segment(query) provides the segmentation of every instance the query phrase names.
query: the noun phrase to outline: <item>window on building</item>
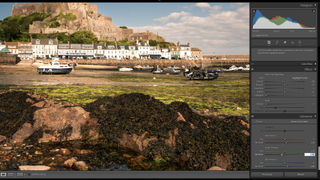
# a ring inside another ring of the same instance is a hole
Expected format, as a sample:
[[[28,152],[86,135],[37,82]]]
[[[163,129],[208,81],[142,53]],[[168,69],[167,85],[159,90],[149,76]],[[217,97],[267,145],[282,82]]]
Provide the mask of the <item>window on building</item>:
[[[36,44],[40,44],[40,40],[38,38],[36,41]]]
[[[201,52],[198,53],[201,54]]]
[[[49,44],[53,44],[53,42],[50,38],[49,43]]]

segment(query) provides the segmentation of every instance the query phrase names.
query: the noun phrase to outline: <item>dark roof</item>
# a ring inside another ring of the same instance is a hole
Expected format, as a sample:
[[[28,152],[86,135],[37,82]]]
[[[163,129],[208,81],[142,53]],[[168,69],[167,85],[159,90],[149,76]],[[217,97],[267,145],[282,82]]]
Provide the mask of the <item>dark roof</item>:
[[[117,45],[117,49],[121,49],[121,46],[125,46],[124,47],[125,50],[129,50],[129,45],[121,45]]]
[[[139,42],[138,43],[139,46],[150,46],[145,42]],[[139,43],[140,43],[142,44],[140,45]]]
[[[58,45],[58,40],[57,39],[32,39],[32,45],[36,45],[36,41],[39,40],[40,41],[40,45]],[[49,41],[52,40],[53,42],[53,44],[49,44]]]

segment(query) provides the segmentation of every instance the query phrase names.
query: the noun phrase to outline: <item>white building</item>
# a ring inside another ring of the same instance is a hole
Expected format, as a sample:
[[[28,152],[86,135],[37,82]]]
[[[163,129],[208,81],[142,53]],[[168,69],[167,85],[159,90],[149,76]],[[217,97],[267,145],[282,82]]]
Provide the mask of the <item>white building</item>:
[[[104,59],[105,57],[105,52],[104,54],[106,47],[105,48],[104,44],[94,44],[94,57],[101,59]]]
[[[12,53],[10,54],[18,55],[18,42],[6,42],[6,48]]]
[[[120,60],[124,59],[129,58],[129,50],[127,45],[117,45],[118,53],[118,59],[122,59]]]
[[[150,59],[150,50],[149,41],[145,42],[140,42],[136,41],[136,46],[138,50],[139,54],[139,58],[141,59],[145,58],[143,59]]]
[[[6,44],[5,41],[1,41],[0,39],[0,50],[3,50],[1,49],[6,48]]]
[[[154,59],[156,57],[160,58],[161,56],[161,51],[159,46],[150,46],[150,48],[149,55],[151,59]]]
[[[104,55],[106,58],[107,59],[114,59],[118,58],[118,51],[116,45],[105,45]]]
[[[19,56],[22,60],[26,60],[33,59],[33,54],[32,43],[30,42],[18,42],[18,58]]]
[[[139,52],[136,46],[134,45],[128,45],[129,55],[129,59],[138,59],[139,57]]]
[[[170,53],[169,48],[161,48],[161,57],[163,57],[167,59],[167,57],[170,61],[171,59],[171,51]]]
[[[177,45],[180,49],[180,58],[187,59],[191,59],[191,49],[189,41],[187,45],[180,45],[180,42],[178,42]]]
[[[80,58],[90,58],[94,57],[94,45],[92,44],[70,44],[69,42],[67,43],[59,43],[58,48],[58,56],[61,58],[71,59]]]
[[[57,52],[58,46],[58,42],[57,38],[55,39],[31,39],[32,44],[33,56],[35,58],[51,58],[58,55],[58,50]]]

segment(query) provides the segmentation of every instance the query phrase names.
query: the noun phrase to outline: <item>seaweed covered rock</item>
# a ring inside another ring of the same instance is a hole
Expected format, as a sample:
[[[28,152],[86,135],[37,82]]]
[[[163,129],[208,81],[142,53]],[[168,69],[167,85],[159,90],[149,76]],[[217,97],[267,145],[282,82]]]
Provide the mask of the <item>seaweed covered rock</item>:
[[[248,134],[242,133],[248,130],[247,121],[245,117],[231,116],[221,118],[214,116],[202,116],[192,111],[188,104],[183,102],[174,102],[167,105],[150,96],[139,93],[133,93],[112,97],[104,97],[100,98],[94,102],[86,105],[84,109],[89,112],[92,118],[96,118],[101,125],[100,130],[100,134],[106,141],[117,144],[135,151],[148,158],[153,158],[159,156],[178,160],[187,164],[192,170],[206,170],[214,166],[218,166],[223,169],[232,170],[249,170],[249,156],[250,148]]]
[[[86,105],[84,109],[89,112],[91,117],[98,119],[98,123],[101,124],[100,133],[105,139],[111,142],[118,143],[120,138],[122,139],[124,133],[132,135],[142,136],[147,131],[146,138],[153,137],[168,139],[170,137],[168,132],[175,129],[177,123],[178,114],[169,107],[160,101],[153,98],[148,95],[144,95],[139,93],[133,93],[131,94],[125,94],[114,97],[103,97],[92,103]]]
[[[0,131],[0,135],[7,137],[12,143],[22,143],[24,140],[33,143],[40,141],[52,141],[72,139],[80,139],[83,137],[82,126],[89,127],[87,135],[90,136],[94,134],[93,139],[98,137],[97,131],[98,127],[97,121],[89,117],[89,112],[84,111],[84,109],[80,107],[65,107],[58,105],[42,96],[25,92],[10,91],[6,93],[0,94],[0,115],[1,119],[0,124],[1,127]]]
[[[0,135],[7,137],[9,140],[13,135],[13,134],[26,123],[28,123],[32,125],[34,122],[33,117],[33,113],[39,108],[35,106],[31,106],[34,105],[32,104],[41,101],[41,96],[40,98],[36,97],[32,97],[32,94],[25,92],[10,91],[0,95]]]
[[[142,157],[138,162],[134,159],[127,163],[138,164],[142,169],[151,168],[146,164],[145,159],[158,159],[161,163],[161,158],[170,159],[170,163],[177,164],[183,164],[183,169],[190,170],[206,170],[215,167],[227,170],[249,170],[250,134],[248,121],[245,117],[237,116],[231,116],[221,117],[200,115],[192,111],[188,104],[183,102],[173,102],[167,105],[150,96],[139,93],[125,94],[113,97],[102,97],[83,107],[65,107],[56,104],[38,95],[21,92],[9,92],[0,94],[0,126],[0,136],[3,141],[22,142],[54,141],[61,140],[79,139],[84,137],[103,140],[110,147],[123,147],[134,151]],[[121,155],[120,161],[125,160]],[[102,149],[100,154],[107,150]],[[84,155],[90,156],[91,152]]]

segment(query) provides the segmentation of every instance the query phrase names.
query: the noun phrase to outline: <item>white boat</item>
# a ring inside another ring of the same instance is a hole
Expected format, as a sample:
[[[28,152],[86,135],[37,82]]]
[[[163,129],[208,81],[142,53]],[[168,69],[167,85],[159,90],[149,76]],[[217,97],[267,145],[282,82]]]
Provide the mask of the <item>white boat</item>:
[[[250,64],[247,64],[245,68],[241,69],[244,71],[250,71]]]
[[[137,65],[132,68],[140,70],[145,68],[139,65]]]
[[[237,70],[239,71],[243,70],[243,67],[239,66],[236,66]]]
[[[119,71],[132,71],[133,69],[129,67],[122,67],[124,68],[119,68]]]
[[[223,71],[237,71],[239,69],[234,65],[233,65],[227,69],[223,69]]]
[[[67,65],[60,65],[59,62],[59,58],[53,58],[51,62],[50,61],[49,66],[38,66],[37,68],[38,74],[48,73],[51,74],[59,73],[64,74],[70,74],[71,70],[72,72],[72,67],[71,67]]]
[[[150,68],[148,64],[147,66],[143,66],[143,70],[150,70],[154,68],[154,67],[151,66]]]
[[[168,68],[160,68],[157,66],[158,67],[153,69],[149,72],[152,72],[154,74],[168,74],[166,73],[171,74],[178,74],[182,72],[180,70],[176,70],[171,67],[170,68],[166,67]]]

